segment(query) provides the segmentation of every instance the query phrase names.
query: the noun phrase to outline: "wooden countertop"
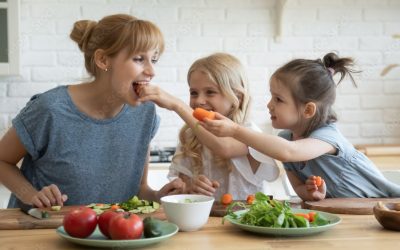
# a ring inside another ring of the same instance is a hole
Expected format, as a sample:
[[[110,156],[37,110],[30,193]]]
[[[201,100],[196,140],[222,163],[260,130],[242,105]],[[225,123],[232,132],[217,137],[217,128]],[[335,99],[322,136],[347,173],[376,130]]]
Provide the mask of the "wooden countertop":
[[[278,237],[252,234],[239,229],[227,222],[223,226],[219,217],[210,217],[208,223],[200,231],[194,232],[179,232],[171,238],[158,244],[152,245],[142,249],[156,249],[181,250],[188,249],[192,250],[217,249],[241,249],[239,250],[261,249],[265,250],[270,249],[305,249],[309,250],[332,249],[400,249],[400,232],[386,230],[380,226],[373,215],[339,215],[342,219],[341,223],[330,230],[319,234],[303,237]],[[27,249],[91,249],[86,247],[70,243],[58,236],[54,229],[37,229],[35,230],[0,230],[0,249],[16,249],[20,250]]]

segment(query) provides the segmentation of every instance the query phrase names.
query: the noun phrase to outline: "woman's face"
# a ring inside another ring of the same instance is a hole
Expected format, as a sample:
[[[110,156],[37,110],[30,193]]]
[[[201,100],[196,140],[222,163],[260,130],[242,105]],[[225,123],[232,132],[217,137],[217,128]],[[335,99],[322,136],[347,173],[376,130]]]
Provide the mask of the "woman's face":
[[[196,70],[191,73],[189,80],[190,94],[190,106],[194,109],[199,107],[204,109],[218,112],[225,116],[228,116],[232,110],[232,104],[222,93],[219,87],[207,77],[207,75],[201,71]]]
[[[295,131],[299,128],[300,118],[298,110],[293,98],[288,88],[275,79],[271,79],[270,84],[271,99],[267,105],[270,115],[273,127],[279,129],[289,129]]]
[[[138,97],[136,93],[136,86],[140,84],[148,84],[155,75],[154,66],[159,57],[157,50],[152,50],[128,56],[127,48],[118,53],[115,57],[111,58],[110,73],[110,78],[111,88],[114,94],[125,103],[135,106],[138,105],[137,101]]]

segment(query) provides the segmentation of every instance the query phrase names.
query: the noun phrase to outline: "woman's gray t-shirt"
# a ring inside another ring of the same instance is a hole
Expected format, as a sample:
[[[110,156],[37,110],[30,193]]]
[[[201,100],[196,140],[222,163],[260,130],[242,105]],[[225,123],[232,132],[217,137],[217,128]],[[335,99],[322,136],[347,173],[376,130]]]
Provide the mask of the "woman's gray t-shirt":
[[[68,195],[68,200],[64,205],[98,203],[110,203],[121,202],[133,196],[138,194],[145,164],[146,164],[150,142],[158,129],[160,121],[153,103],[149,102],[135,107],[124,105],[120,113],[111,119],[99,120],[94,119],[79,111],[72,101],[67,90],[67,86],[60,86],[39,95],[35,95],[12,121],[20,140],[27,151],[22,163],[21,170],[23,174],[32,185],[38,190],[51,184],[56,184],[61,192]],[[17,198],[12,193],[8,207],[18,207]]]
[[[309,138],[314,138],[328,143],[338,150],[336,155],[324,154],[314,159],[309,160],[305,162],[287,162],[283,163],[285,170],[292,172],[304,183],[310,175],[321,176],[324,180],[327,187],[326,197],[400,197],[400,186],[388,181],[369,159],[363,154],[355,149],[351,143],[345,138],[337,128],[335,124],[328,124],[314,131],[310,134]],[[292,141],[292,133],[287,130],[280,132],[279,136]]]

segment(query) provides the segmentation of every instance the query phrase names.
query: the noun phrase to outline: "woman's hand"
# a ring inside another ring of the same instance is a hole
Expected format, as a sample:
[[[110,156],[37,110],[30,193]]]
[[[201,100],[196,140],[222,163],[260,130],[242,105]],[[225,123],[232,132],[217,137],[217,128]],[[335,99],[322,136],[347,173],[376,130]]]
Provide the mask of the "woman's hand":
[[[218,182],[216,181],[212,181],[205,176],[204,175],[201,175],[194,177],[192,181],[192,185],[191,189],[192,193],[196,193],[205,195],[209,196],[213,196],[216,191],[216,189],[220,186]]]
[[[180,194],[185,193],[186,189],[186,185],[181,178],[177,178],[163,186],[157,193],[156,196],[157,196],[157,200],[160,200],[161,197],[168,195]]]
[[[305,183],[307,191],[313,200],[321,200],[325,198],[326,194],[326,187],[325,183],[323,179],[321,179],[321,185],[317,186],[317,177],[312,175],[307,179]]]
[[[149,85],[144,85],[138,86],[138,90],[137,90],[139,97],[138,102],[142,102],[151,101],[155,103],[157,105],[162,108],[165,108],[170,110],[174,110],[180,100],[178,99],[174,96],[166,92],[159,87],[158,86],[147,84]]]
[[[233,137],[233,136],[239,125],[228,118],[222,115],[217,112],[215,112],[215,119],[213,120],[206,118],[203,122],[199,122],[201,126],[202,126],[207,130],[213,134],[220,137]]]
[[[55,184],[53,184],[44,187],[32,197],[31,202],[32,205],[41,208],[54,206],[56,205],[63,206],[63,204],[68,198],[66,194],[61,194],[61,193],[59,189]]]

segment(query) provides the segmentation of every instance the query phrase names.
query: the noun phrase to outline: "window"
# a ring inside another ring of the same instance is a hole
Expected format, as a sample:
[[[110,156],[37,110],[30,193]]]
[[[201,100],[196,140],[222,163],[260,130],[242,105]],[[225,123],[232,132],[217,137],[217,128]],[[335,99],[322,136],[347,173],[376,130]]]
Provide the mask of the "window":
[[[19,39],[19,0],[0,0],[0,75],[15,75],[19,74],[19,56],[20,52]]]

